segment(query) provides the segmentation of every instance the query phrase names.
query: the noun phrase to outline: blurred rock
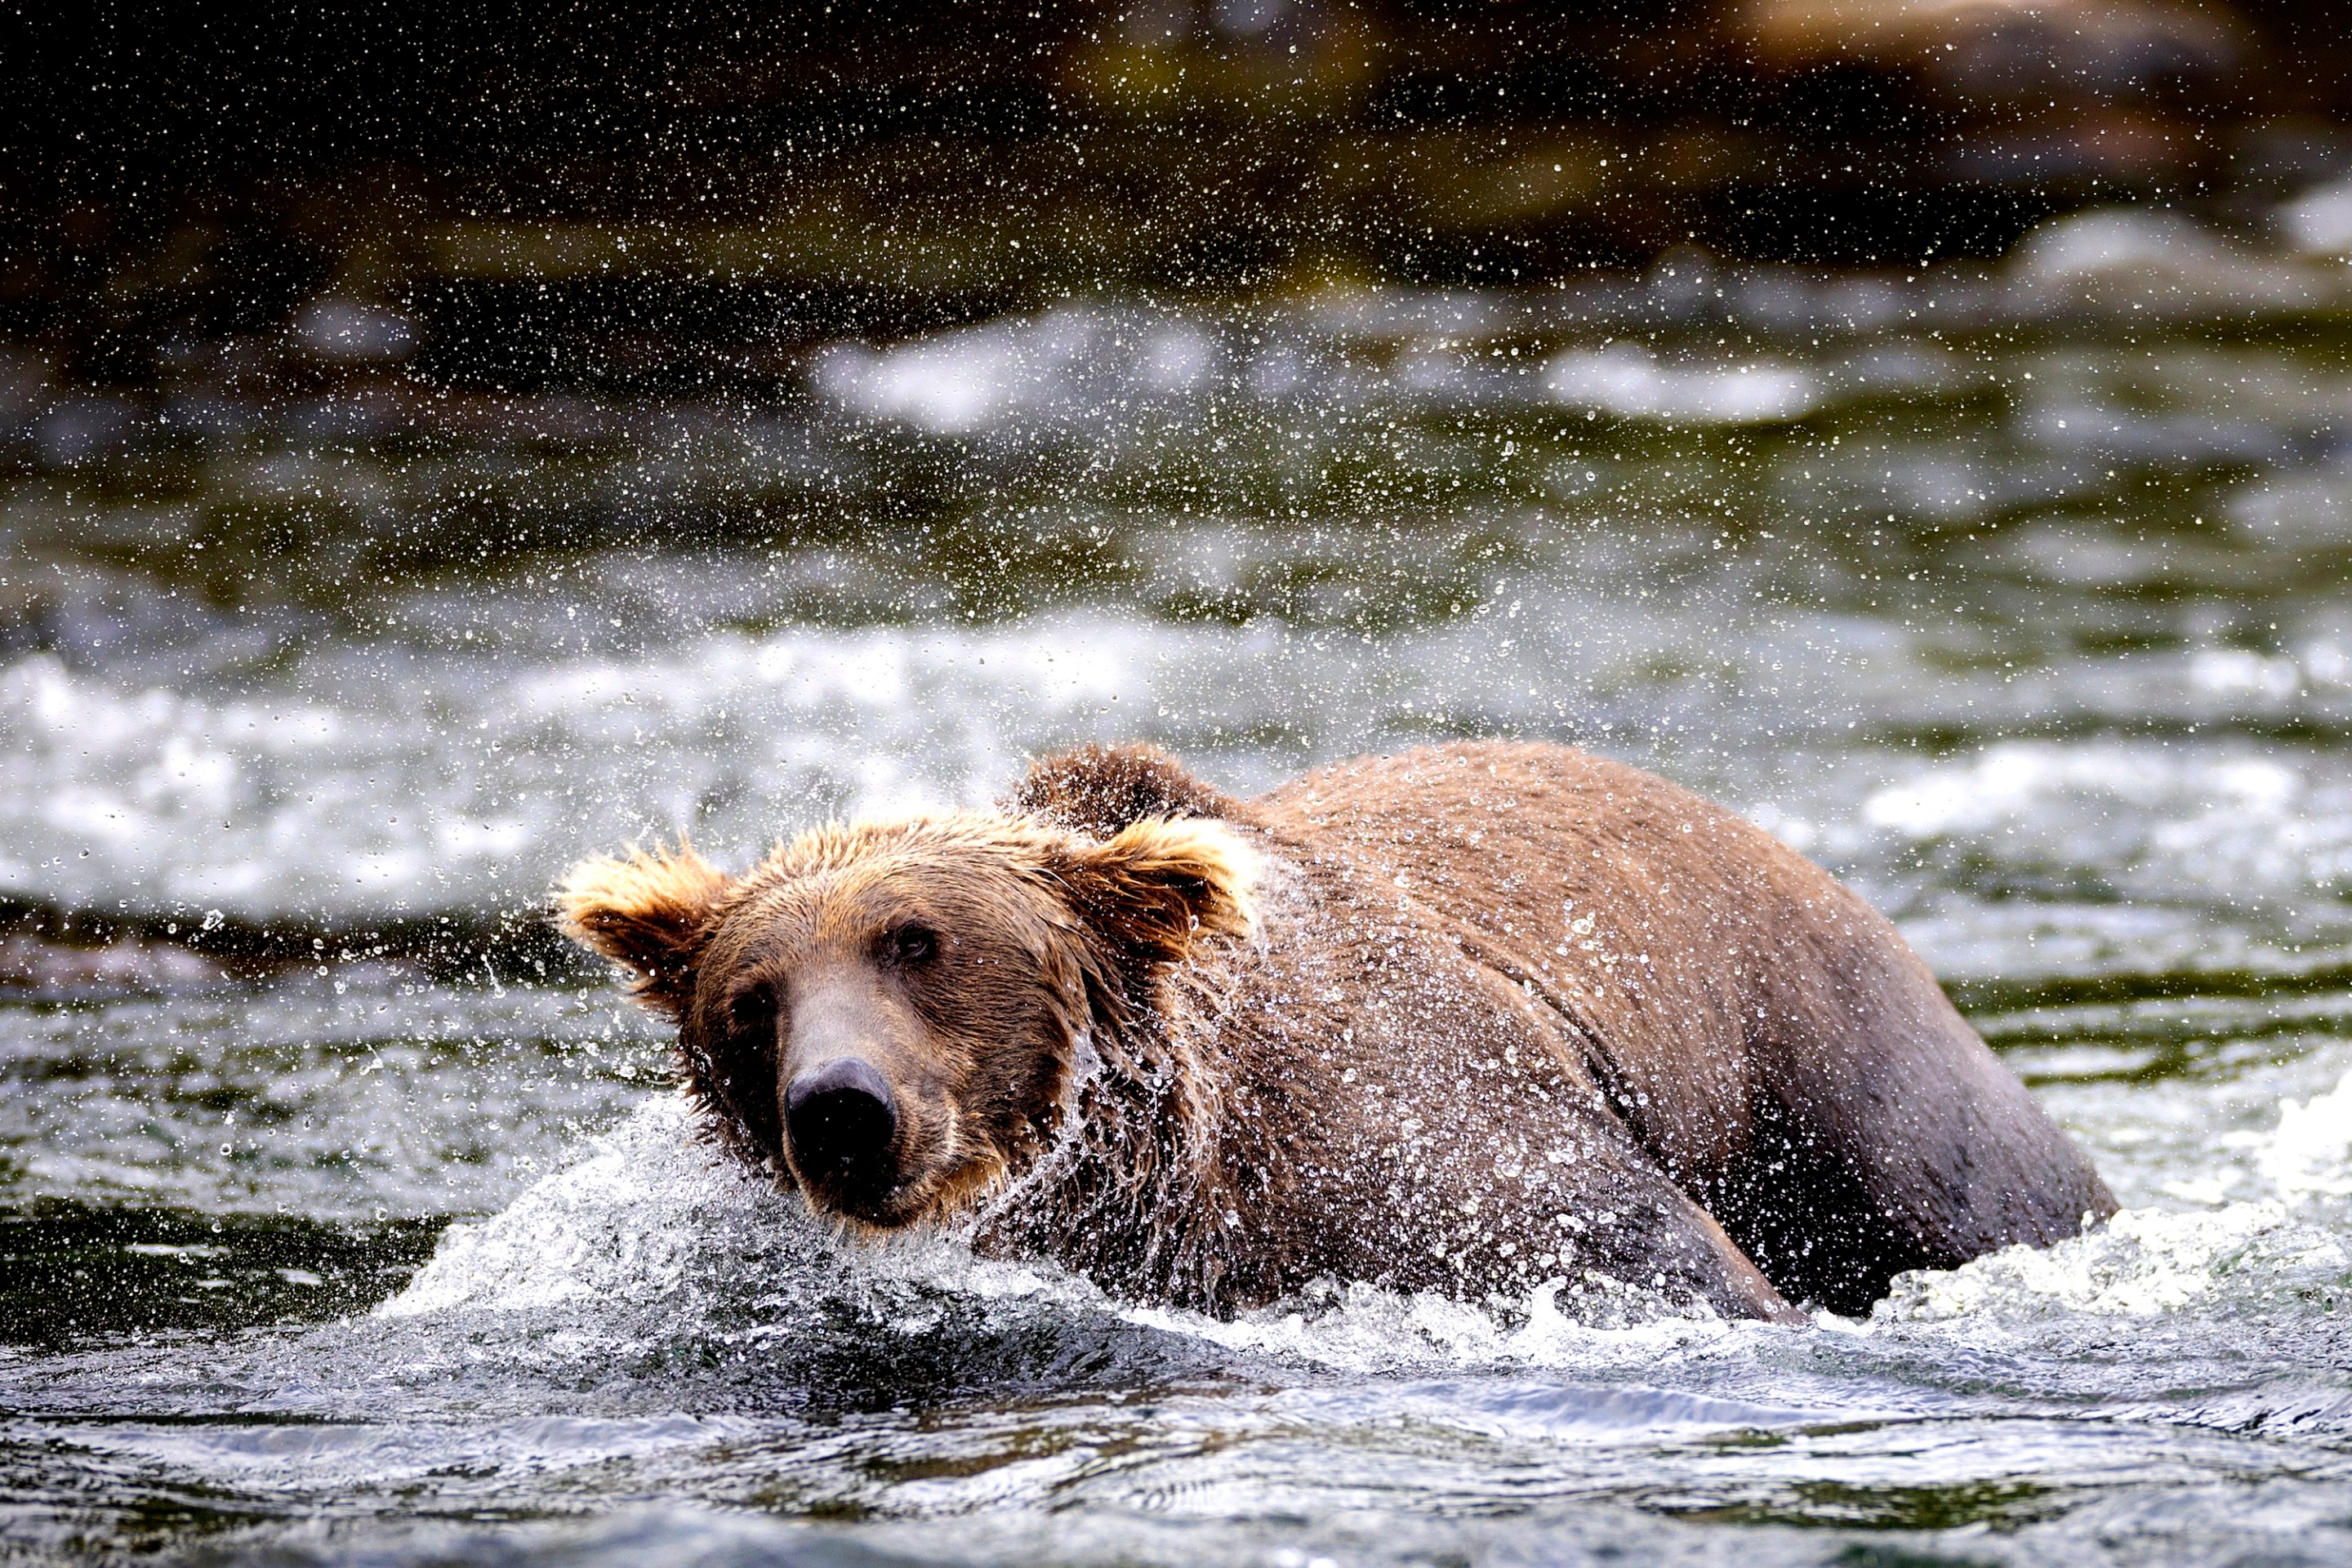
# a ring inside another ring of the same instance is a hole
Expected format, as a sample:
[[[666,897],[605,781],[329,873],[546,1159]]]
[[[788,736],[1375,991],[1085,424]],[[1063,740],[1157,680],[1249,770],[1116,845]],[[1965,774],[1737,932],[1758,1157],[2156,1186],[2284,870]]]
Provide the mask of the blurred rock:
[[[1953,137],[1943,167],[1959,179],[2022,186],[2048,186],[2087,180],[2132,185],[2179,173],[2198,160],[2197,127],[2182,121],[2099,105],[2084,108],[2049,108],[2022,122],[2005,116],[1998,122],[1971,127],[1969,133]]]
[[[2246,53],[2246,28],[2223,5],[2176,4],[2162,0],[1753,0],[1737,14],[1737,25],[1760,58],[1783,69],[1847,62],[1916,69],[1940,87],[1972,95],[2055,89],[2063,93],[2105,92],[2174,79],[2218,76],[2241,63]]]
[[[0,425],[14,425],[26,416],[37,405],[48,379],[48,368],[41,355],[0,344]]]

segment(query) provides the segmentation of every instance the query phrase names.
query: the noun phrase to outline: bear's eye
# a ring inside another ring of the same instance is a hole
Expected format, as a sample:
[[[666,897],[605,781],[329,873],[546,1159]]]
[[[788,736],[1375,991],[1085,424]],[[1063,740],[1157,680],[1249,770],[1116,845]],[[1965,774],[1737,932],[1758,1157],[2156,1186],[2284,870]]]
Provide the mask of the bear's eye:
[[[931,958],[937,952],[937,939],[934,933],[922,926],[911,923],[895,928],[886,938],[886,948],[893,958],[903,963],[919,963]]]
[[[772,993],[766,986],[755,986],[738,993],[729,1000],[728,1011],[730,1021],[738,1031],[750,1032],[772,1026],[776,1010]]]

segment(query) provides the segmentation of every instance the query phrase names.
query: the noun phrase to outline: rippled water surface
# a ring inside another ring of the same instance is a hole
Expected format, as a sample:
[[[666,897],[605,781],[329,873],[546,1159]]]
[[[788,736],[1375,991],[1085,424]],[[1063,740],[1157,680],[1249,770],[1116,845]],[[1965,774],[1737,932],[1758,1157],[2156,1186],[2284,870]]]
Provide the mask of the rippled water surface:
[[[152,1554],[201,1561],[584,1563],[2330,1563],[2352,1548],[2352,275],[2144,217],[2091,215],[2032,236],[2002,265],[1863,277],[1717,269],[1693,257],[1578,289],[1457,294],[1340,289],[1172,307],[1097,300],[897,344],[835,344],[773,405],[484,397],[373,372],[264,400],[203,382],[136,397],[47,388],[35,365],[0,366],[0,886],[12,902],[0,1011],[0,1555]],[[1571,740],[1654,767],[1748,812],[1888,909],[2042,1101],[2091,1149],[2126,1210],[2094,1237],[1905,1281],[1871,1319],[1789,1330],[1690,1320],[1629,1293],[1573,1321],[1547,1296],[1474,1306],[1332,1288],[1231,1324],[1134,1306],[1051,1271],[976,1262],[942,1237],[861,1256],[688,1145],[656,1033],[530,923],[570,857],[679,826],[731,861],[824,816],[990,798],[1033,751],[1090,737],[1151,739],[1240,791],[1349,752],[1484,733]]]

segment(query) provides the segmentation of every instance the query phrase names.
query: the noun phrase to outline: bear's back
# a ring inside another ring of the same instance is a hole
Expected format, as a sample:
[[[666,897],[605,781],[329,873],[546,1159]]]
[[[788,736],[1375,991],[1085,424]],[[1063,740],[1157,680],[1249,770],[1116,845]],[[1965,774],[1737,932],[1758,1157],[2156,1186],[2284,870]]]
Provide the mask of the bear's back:
[[[2011,1242],[2048,1243],[2114,1205],[2094,1171],[1951,1006],[1931,973],[1885,919],[1822,870],[1753,825],[1660,777],[1565,746],[1475,742],[1345,762],[1306,775],[1250,804],[1250,815],[1295,854],[1340,861],[1411,896],[1474,957],[1547,1005],[1559,1023],[1559,1044],[1603,1087],[1636,1137],[1787,1293],[1854,1311],[1904,1268],[1948,1267]]]

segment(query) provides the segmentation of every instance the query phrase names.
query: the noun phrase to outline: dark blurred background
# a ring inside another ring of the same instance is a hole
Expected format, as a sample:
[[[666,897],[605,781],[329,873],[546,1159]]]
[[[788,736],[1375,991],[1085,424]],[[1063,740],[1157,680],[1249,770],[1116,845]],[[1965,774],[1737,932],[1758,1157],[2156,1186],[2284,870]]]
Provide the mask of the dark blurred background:
[[[2342,167],[2352,143],[2352,9],[2284,0],[1907,4],[1901,0],[1653,0],[1559,8],[1497,0],[1199,0],[792,5],[499,4],[101,3],[0,21],[8,67],[0,169],[0,335],[17,344],[15,377],[89,384],[318,377],[400,360],[432,380],[488,389],[755,393],[784,384],[806,344],[846,332],[885,337],[1078,294],[1160,295],[1280,289],[1290,277],[1521,286],[1644,262],[1679,244],[1730,259],[1867,268],[2003,252],[2028,226],[2070,207],[2132,202],[2186,206],[2223,227],[2267,223],[2280,197]]]

